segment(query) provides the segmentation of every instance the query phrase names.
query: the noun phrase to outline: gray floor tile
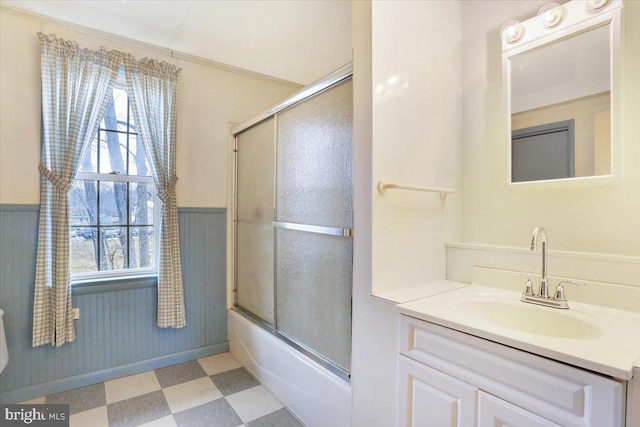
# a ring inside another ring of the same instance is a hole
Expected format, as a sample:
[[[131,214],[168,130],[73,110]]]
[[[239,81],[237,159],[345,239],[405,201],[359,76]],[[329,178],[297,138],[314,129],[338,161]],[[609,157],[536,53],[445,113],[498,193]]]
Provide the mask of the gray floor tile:
[[[287,409],[283,408],[279,410],[247,423],[247,427],[304,427]]]
[[[174,418],[178,426],[183,427],[236,427],[244,424],[233,409],[225,399],[222,398],[175,414]]]
[[[70,415],[99,407],[106,404],[106,397],[104,383],[101,383],[92,385],[46,396],[45,401],[46,404],[70,404]]]
[[[260,384],[243,368],[238,368],[232,370],[217,374],[210,377],[216,386],[224,396],[239,392],[258,385]]]
[[[159,383],[162,388],[168,387],[207,376],[206,373],[197,360],[191,361],[154,370],[159,382]]]
[[[171,414],[170,409],[161,390],[153,392],[107,405],[107,410],[110,427],[116,427],[135,426],[156,420]]]

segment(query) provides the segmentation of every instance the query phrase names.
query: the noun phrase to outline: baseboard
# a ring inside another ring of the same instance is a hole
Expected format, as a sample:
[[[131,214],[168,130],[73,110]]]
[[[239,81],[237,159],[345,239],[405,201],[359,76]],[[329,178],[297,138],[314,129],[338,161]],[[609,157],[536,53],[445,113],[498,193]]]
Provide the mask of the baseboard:
[[[0,403],[12,403],[24,401],[43,396],[114,379],[176,364],[228,351],[228,341],[209,346],[136,362],[85,374],[65,378],[0,393]]]

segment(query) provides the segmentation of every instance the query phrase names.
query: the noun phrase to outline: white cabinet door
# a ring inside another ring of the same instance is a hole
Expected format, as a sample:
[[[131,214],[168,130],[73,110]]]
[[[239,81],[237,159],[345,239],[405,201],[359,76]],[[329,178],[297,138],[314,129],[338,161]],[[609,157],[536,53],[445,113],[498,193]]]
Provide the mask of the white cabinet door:
[[[624,383],[619,381],[486,340],[406,316],[402,316],[401,325],[400,353],[416,361],[467,383],[565,427],[623,427]]]
[[[480,391],[478,395],[478,408],[479,414],[478,427],[561,427],[560,425],[545,419],[541,417],[489,394]]]
[[[399,356],[399,402],[398,427],[476,427],[476,411],[477,389],[456,379],[403,356]]]

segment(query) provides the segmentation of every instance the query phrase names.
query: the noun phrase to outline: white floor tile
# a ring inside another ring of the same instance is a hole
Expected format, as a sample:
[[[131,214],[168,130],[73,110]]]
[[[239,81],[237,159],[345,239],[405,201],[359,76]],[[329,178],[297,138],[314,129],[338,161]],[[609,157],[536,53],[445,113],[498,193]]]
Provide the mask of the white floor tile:
[[[18,403],[28,405],[31,404],[44,404],[45,402],[45,397],[47,396],[44,396],[37,398],[26,401],[20,402]]]
[[[138,426],[139,427],[177,427],[175,420],[172,415],[170,415]]]
[[[208,375],[212,375],[216,374],[241,367],[241,364],[231,355],[227,352],[200,359],[197,360]]]
[[[258,418],[280,409],[284,407],[282,403],[277,400],[264,386],[260,385],[225,397],[244,423],[247,423]]]
[[[70,416],[70,427],[84,427],[88,426],[95,427],[108,427],[109,425],[107,411],[107,406],[102,406],[97,408],[74,414]]]
[[[200,379],[190,381],[163,389],[164,395],[172,413],[176,413],[214,400],[221,398],[222,394],[208,376]]]
[[[106,402],[108,404],[149,393],[153,391],[160,390],[161,387],[153,370],[105,382]]]

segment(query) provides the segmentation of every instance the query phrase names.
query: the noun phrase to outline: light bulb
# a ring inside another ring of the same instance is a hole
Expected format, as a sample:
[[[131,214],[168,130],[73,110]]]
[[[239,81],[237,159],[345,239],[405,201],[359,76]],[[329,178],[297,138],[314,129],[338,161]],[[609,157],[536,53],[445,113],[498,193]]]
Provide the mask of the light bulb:
[[[524,35],[524,28],[520,22],[515,20],[512,20],[507,22],[501,27],[500,32],[500,36],[503,41],[507,43],[514,43],[520,40]]]
[[[598,10],[603,8],[609,4],[610,0],[583,0],[584,4],[589,8],[594,10]]]
[[[548,3],[541,8],[538,12],[538,16],[542,15],[543,26],[548,29],[556,26],[562,22],[564,15],[564,8],[556,3]]]

